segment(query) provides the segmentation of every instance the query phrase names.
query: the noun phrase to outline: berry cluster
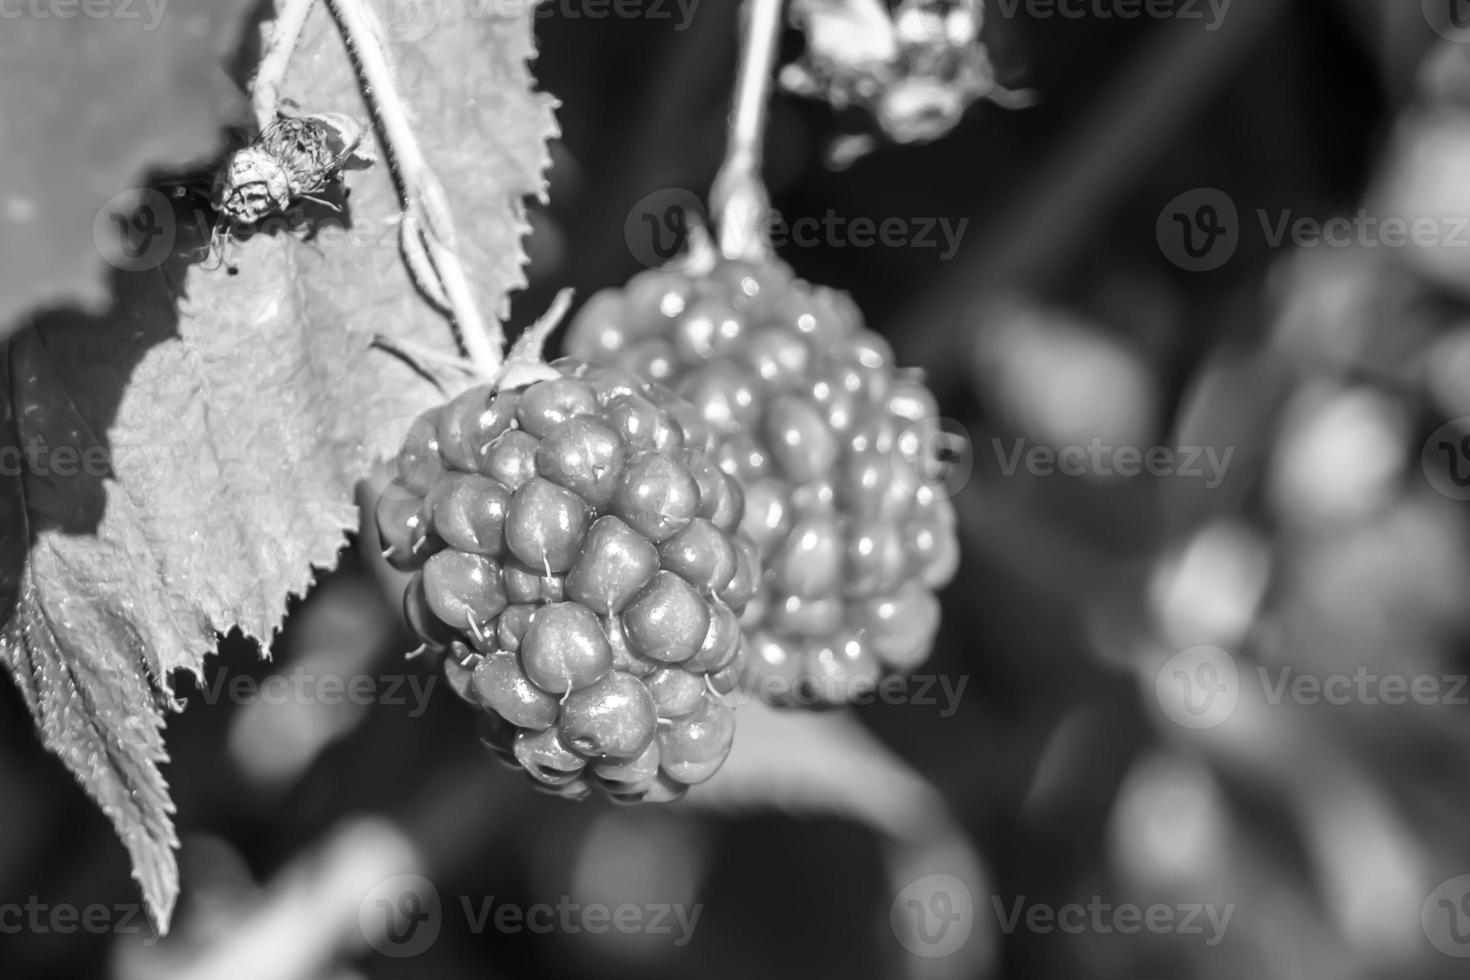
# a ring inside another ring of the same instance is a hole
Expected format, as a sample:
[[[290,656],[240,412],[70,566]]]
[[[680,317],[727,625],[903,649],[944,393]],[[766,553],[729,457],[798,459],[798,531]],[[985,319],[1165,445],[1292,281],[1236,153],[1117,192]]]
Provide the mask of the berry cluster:
[[[667,389],[616,368],[558,361],[556,374],[517,391],[478,386],[422,416],[397,457],[395,478],[377,503],[377,527],[391,563],[415,572],[405,594],[405,618],[427,646],[450,650],[443,667],[456,692],[486,712],[481,735],[498,756],[561,795],[583,799],[595,788],[620,801],[673,799],[714,774],[731,748],[734,726],[732,709],[720,696],[735,688],[743,643],[737,617],[759,584],[755,546],[735,533],[743,514],[742,490],[712,461],[709,429],[692,406]]]
[[[952,578],[958,561],[954,511],[941,486],[944,466],[934,455],[938,406],[918,375],[894,369],[892,351],[881,337],[865,328],[855,305],[845,293],[800,281],[783,264],[723,260],[705,274],[661,269],[638,274],[622,291],[607,290],[590,297],[568,333],[568,353],[598,363],[615,363],[672,388],[693,403],[716,436],[721,469],[738,480],[745,492],[745,515],[740,528],[760,549],[762,584],[740,620],[751,642],[741,684],[776,704],[839,704],[874,686],[884,671],[909,672],[927,657],[940,617],[934,591]]]

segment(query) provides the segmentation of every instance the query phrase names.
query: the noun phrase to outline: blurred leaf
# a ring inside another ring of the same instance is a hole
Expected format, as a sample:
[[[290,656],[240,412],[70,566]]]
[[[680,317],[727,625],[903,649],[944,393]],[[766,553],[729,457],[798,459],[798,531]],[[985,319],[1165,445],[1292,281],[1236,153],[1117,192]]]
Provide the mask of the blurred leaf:
[[[716,778],[694,789],[686,799],[690,805],[721,811],[772,809],[797,815],[832,815],[860,822],[884,837],[891,898],[896,904],[914,892],[930,899],[936,889],[962,893],[971,912],[960,925],[968,932],[953,953],[939,954],[901,909],[889,916],[896,939],[911,955],[903,957],[903,976],[931,980],[980,976],[994,953],[994,939],[976,909],[989,900],[990,885],[982,863],[963,831],[956,826],[944,797],[924,777],[875,738],[850,712],[817,714],[771,708],[754,698],[739,707],[735,745]]]
[[[737,714],[737,733],[731,753],[716,779],[689,794],[691,804],[723,810],[769,808],[795,813],[843,816],[861,822],[886,835],[906,838],[946,819],[944,802],[931,784],[847,713],[817,714],[770,708],[755,698],[742,703]]]

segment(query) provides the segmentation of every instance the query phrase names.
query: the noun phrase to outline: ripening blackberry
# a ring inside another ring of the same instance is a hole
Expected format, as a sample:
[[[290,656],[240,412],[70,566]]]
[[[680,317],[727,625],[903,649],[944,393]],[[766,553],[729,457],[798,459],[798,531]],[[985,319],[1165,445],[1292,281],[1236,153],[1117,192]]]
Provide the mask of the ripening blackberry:
[[[485,710],[481,736],[498,757],[560,795],[583,799],[595,789],[618,801],[671,800],[718,771],[733,742],[734,713],[723,697],[736,685],[744,644],[737,618],[758,585],[755,547],[737,533],[744,509],[739,483],[712,463],[710,430],[693,407],[662,386],[648,383],[622,369],[565,361],[554,366],[560,375],[512,391],[477,386],[421,417],[395,460],[396,476],[375,506],[379,532],[390,563],[415,572],[405,593],[405,617],[424,644],[448,652],[442,662],[451,685],[465,700]]]
[[[741,685],[778,704],[839,704],[875,685],[884,672],[907,673],[927,658],[940,618],[935,591],[952,579],[958,560],[954,510],[942,486],[943,462],[936,458],[937,405],[917,372],[894,369],[892,351],[881,337],[865,328],[858,308],[845,293],[798,280],[783,263],[719,260],[710,271],[654,270],[636,275],[623,290],[604,290],[588,299],[568,332],[567,352],[595,363],[615,364],[670,387],[694,404],[717,440],[719,467],[745,490],[745,512],[739,529],[754,543],[763,572],[759,589],[740,619],[749,641]]]

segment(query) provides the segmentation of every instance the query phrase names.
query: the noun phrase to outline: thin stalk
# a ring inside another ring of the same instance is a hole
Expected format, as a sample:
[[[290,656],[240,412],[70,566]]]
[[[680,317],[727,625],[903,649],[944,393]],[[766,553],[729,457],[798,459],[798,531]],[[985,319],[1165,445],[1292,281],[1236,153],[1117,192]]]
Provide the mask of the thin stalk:
[[[262,131],[275,120],[280,93],[291,59],[315,0],[282,0],[269,33],[269,38],[258,68],[252,90],[252,103],[258,130]]]
[[[766,259],[770,251],[764,235],[771,204],[760,173],[763,159],[764,138],[781,24],[782,0],[745,0],[742,10],[743,25],[741,49],[725,159],[712,187],[711,204],[718,225],[720,250],[727,258]]]
[[[404,209],[404,249],[423,249],[457,327],[460,340],[472,364],[487,378],[497,375],[503,360],[504,337],[498,322],[487,323],[477,307],[468,276],[458,254],[453,219],[443,187],[428,164],[409,119],[406,103],[399,91],[394,73],[385,54],[377,19],[364,0],[325,0],[339,25],[362,80],[364,96],[381,129]],[[409,255],[409,265],[416,273],[426,265]]]

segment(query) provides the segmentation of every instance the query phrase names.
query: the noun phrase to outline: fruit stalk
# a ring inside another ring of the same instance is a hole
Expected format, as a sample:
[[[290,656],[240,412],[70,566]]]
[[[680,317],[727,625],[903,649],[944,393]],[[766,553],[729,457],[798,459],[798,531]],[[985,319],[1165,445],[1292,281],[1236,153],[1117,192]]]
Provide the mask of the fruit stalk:
[[[445,191],[425,159],[383,46],[377,19],[364,0],[325,0],[342,30],[344,40],[362,79],[363,95],[382,132],[404,210],[402,236],[410,270],[432,298],[441,298],[432,287],[438,286],[455,324],[461,344],[475,368],[487,378],[497,375],[503,359],[504,337],[498,322],[487,322],[478,309],[467,275],[457,253],[454,223]],[[423,283],[423,272],[430,272],[437,282]]]
[[[782,0],[745,0],[742,9],[743,28],[741,53],[724,163],[715,179],[710,200],[718,223],[720,249],[725,257],[760,261],[768,257],[769,249],[764,234],[770,203],[761,175],[765,124],[771,91],[781,22]]]

